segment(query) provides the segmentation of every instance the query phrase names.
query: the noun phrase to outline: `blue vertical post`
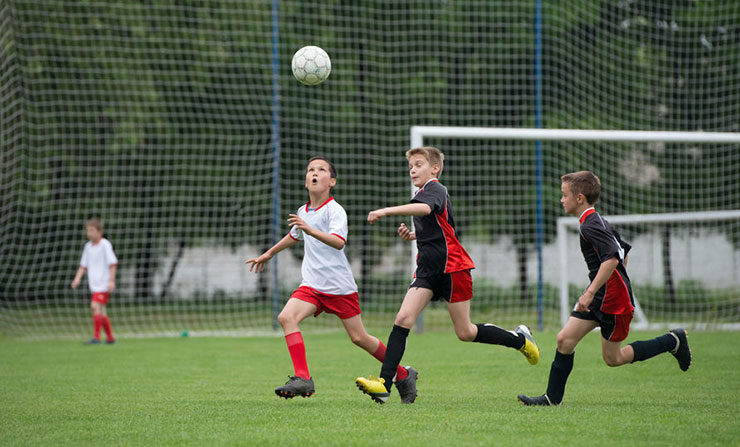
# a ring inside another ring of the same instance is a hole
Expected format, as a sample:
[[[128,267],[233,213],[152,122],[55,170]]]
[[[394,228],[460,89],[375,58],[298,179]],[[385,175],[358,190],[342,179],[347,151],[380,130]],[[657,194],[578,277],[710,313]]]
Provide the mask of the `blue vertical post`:
[[[278,42],[279,32],[278,21],[279,15],[278,0],[273,0],[272,7],[272,102],[271,106],[272,118],[272,136],[271,141],[273,157],[272,162],[273,219],[272,232],[273,245],[277,243],[280,239],[280,143],[279,110],[279,53]],[[278,263],[276,258],[272,265],[273,319],[272,325],[274,330],[278,329],[278,319],[280,292],[278,273]]]
[[[536,146],[536,239],[538,262],[538,288],[537,295],[538,317],[538,327],[541,332],[543,328],[543,258],[543,167],[542,141],[538,140]],[[542,79],[542,5],[541,0],[536,0],[535,21],[535,89],[536,91],[535,100],[536,128],[543,128]]]

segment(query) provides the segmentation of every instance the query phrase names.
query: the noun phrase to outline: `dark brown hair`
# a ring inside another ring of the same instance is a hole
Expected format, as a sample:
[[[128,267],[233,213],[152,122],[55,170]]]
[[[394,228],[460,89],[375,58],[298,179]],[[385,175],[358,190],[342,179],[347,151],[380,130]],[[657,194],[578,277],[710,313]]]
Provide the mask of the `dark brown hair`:
[[[583,194],[589,204],[595,204],[600,195],[601,187],[599,178],[592,171],[578,171],[561,176],[561,181],[564,183],[568,183],[571,191],[574,195]]]

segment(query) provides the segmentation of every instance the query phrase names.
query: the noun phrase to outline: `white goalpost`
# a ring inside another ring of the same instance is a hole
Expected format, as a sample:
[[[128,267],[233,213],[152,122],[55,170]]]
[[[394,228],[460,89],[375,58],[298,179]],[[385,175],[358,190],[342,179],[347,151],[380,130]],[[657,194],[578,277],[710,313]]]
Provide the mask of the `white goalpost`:
[[[641,250],[634,250],[629,259],[637,303],[633,326],[637,329],[662,329],[679,325],[701,329],[740,330],[740,252],[724,234],[732,234],[740,223],[740,204],[731,190],[721,209],[706,211],[688,211],[664,212],[659,199],[654,206],[647,206],[642,213],[605,213],[609,221],[621,230],[623,225],[639,239]],[[579,250],[569,243],[569,238],[576,240],[578,220],[570,217],[556,217],[563,213],[556,203],[543,203],[543,188],[548,189],[551,201],[559,191],[559,174],[549,179],[543,179],[543,157],[546,169],[556,162],[540,144],[545,141],[571,145],[564,153],[583,169],[587,169],[589,155],[581,155],[586,149],[581,143],[629,145],[619,153],[631,154],[639,150],[640,145],[652,145],[663,159],[668,161],[666,171],[672,168],[671,154],[664,154],[666,144],[676,144],[678,154],[706,154],[716,146],[740,155],[740,133],[557,129],[422,126],[412,126],[411,131],[411,148],[444,141],[442,149],[453,159],[464,154],[464,150],[455,147],[458,141],[477,140],[490,140],[494,146],[522,141],[537,141],[535,179],[530,186],[537,189],[535,236],[530,237],[529,258],[535,258],[537,288],[537,309],[539,328],[543,327],[543,319],[553,323],[546,315],[556,307],[558,324],[567,322],[575,298],[571,287],[582,282],[585,272]],[[699,255],[722,251],[727,260],[722,264],[722,291],[707,289],[718,303],[701,306],[690,301],[703,301],[700,290],[705,286],[700,267],[691,267],[691,246]],[[629,178],[629,170],[621,170],[620,188],[627,190],[636,186],[648,190],[651,183],[641,178]],[[677,260],[663,260],[661,250],[672,243],[683,250]],[[648,157],[641,157],[627,167],[638,170],[650,165],[654,178],[664,174],[651,165]],[[543,228],[545,215],[553,216],[551,225],[557,226],[555,240],[547,244],[543,240],[543,233],[552,232],[552,228]],[[611,148],[604,147],[601,166],[622,163],[618,155],[609,153]],[[652,182],[662,186],[660,193],[669,198],[682,195],[657,181]],[[649,300],[649,311],[639,302],[643,289]],[[552,294],[547,292],[551,286],[557,286],[556,304],[552,304]],[[673,277],[670,263],[679,264],[677,282]],[[716,174],[702,171],[691,173],[697,178]],[[719,191],[696,191],[695,194],[722,195]],[[721,309],[718,316],[705,309],[713,306]],[[488,279],[484,273],[482,281],[497,280],[494,270]],[[717,183],[733,184],[735,180],[718,178]],[[580,168],[566,164],[561,168],[571,172]],[[487,261],[485,255],[474,257],[475,263]],[[455,216],[469,211],[455,207]],[[655,236],[658,232],[670,227],[672,232]],[[702,230],[706,227],[721,227],[715,231]],[[700,151],[697,147],[711,146],[709,150]],[[513,234],[519,231],[514,220]],[[476,178],[468,178],[467,183],[475,183]],[[416,323],[423,327],[424,320]],[[717,247],[707,245],[708,240]],[[679,309],[668,311],[668,307]],[[689,256],[682,255],[688,250]]]
[[[693,223],[702,222],[740,221],[740,210],[724,211],[692,212],[605,216],[605,219],[614,225],[645,224]],[[557,240],[559,256],[559,265],[561,270],[560,295],[561,323],[564,325],[569,317],[572,306],[568,291],[568,277],[565,272],[568,261],[568,254],[569,250],[567,233],[569,229],[576,231],[579,225],[578,219],[571,217],[562,217],[557,219]],[[635,296],[636,307],[632,326],[636,329],[650,329],[657,330],[690,325],[698,329],[709,329],[740,330],[740,323],[703,323],[680,321],[652,322],[645,313],[639,303],[639,296]]]

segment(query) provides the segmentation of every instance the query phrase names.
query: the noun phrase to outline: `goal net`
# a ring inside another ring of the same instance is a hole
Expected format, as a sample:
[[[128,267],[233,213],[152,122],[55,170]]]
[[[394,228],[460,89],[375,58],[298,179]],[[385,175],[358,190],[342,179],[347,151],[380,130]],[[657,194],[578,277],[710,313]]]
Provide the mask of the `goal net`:
[[[633,247],[627,263],[637,301],[635,329],[662,329],[678,325],[696,329],[740,329],[740,188],[734,183],[740,180],[740,133],[640,131],[609,131],[566,129],[480,128],[414,126],[411,130],[411,147],[436,144],[446,148],[450,160],[442,177],[452,193],[456,219],[476,262],[474,314],[513,324],[517,318],[528,320],[536,313],[540,328],[564,325],[577,299],[590,283],[578,240],[578,219],[561,216],[559,175],[583,169],[594,170],[602,181],[602,194],[597,207]],[[443,325],[444,315],[425,313],[419,324]],[[480,163],[459,163],[459,158],[475,160]],[[704,192],[721,189],[720,195]]]
[[[740,3],[734,0],[696,2],[587,0],[551,2],[524,0],[312,2],[278,1],[2,0],[0,8],[0,335],[87,338],[91,328],[87,280],[75,291],[69,287],[80,260],[88,217],[100,216],[119,259],[117,283],[108,310],[114,330],[122,336],[275,333],[275,315],[300,280],[302,244],[280,254],[260,276],[249,273],[243,262],[263,252],[288,231],[287,216],[305,202],[304,169],[311,155],[327,155],[340,171],[334,196],[349,214],[347,251],[360,291],[364,322],[383,338],[410,282],[412,246],[396,237],[397,219],[366,225],[369,210],[409,200],[409,179],[403,152],[409,147],[409,129],[415,125],[509,128],[674,130],[736,133],[740,131]],[[473,138],[428,135],[423,142],[439,146],[449,158],[441,181],[449,187],[462,240],[476,261],[473,318],[510,327],[520,323],[552,329],[560,327],[558,259],[556,245],[558,177],[563,172],[586,168],[595,170],[606,184],[601,209],[605,216],[735,210],[740,202],[740,146],[735,142],[592,142],[515,140],[511,137]],[[319,45],[331,56],[333,71],[327,82],[310,88],[295,81],[290,70],[291,55],[305,45]],[[689,239],[694,255],[705,234],[715,234],[726,250],[737,250],[736,221],[699,223]],[[448,328],[450,323],[444,305],[434,304],[425,312],[425,329]],[[305,331],[341,329],[338,319],[324,315],[301,324]],[[663,232],[636,225],[633,240]],[[729,298],[738,296],[736,282],[723,285]],[[672,275],[678,295],[683,273],[676,267]],[[683,236],[673,236],[670,249],[678,251]],[[658,275],[652,281],[658,295],[663,282]]]

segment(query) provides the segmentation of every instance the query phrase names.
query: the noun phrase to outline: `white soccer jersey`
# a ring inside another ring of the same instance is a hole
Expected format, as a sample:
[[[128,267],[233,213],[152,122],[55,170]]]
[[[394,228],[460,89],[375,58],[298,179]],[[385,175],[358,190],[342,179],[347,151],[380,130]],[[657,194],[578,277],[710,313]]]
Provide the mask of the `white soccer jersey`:
[[[322,293],[332,295],[348,295],[358,291],[350,266],[343,249],[338,250],[324,243],[313,237],[304,235],[302,231],[293,226],[289,234],[294,240],[304,240],[304,258],[302,264],[302,281],[301,286],[308,286]],[[309,203],[299,208],[296,214],[300,217],[310,226],[324,232],[335,235],[346,241],[348,232],[347,216],[344,208],[331,197],[315,210],[309,209]]]
[[[113,250],[112,245],[107,239],[103,238],[95,245],[90,241],[85,244],[80,265],[87,269],[88,282],[91,292],[107,292],[110,278],[110,265],[117,265],[118,260]]]

